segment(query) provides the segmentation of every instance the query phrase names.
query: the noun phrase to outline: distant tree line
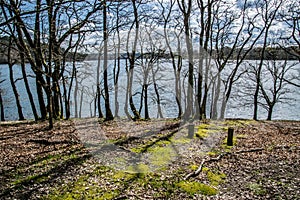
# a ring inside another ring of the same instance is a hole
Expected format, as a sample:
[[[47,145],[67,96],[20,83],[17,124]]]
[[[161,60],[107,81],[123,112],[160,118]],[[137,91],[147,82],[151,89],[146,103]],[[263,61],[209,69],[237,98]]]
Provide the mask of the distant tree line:
[[[297,55],[300,51],[299,47],[295,46],[290,46],[285,48],[277,47],[270,47],[266,49],[266,53],[265,55],[264,60],[298,60],[299,58]],[[71,62],[76,53],[76,61],[98,60],[99,53],[92,53],[68,52],[65,57],[65,61]],[[7,44],[4,43],[9,38],[5,37],[0,39],[0,64],[8,64],[7,51]],[[261,47],[254,47],[245,57],[246,60],[258,60],[262,57],[260,57],[262,49]],[[224,52],[224,56],[228,56],[231,51],[231,47],[225,47]],[[164,53],[159,55],[162,58],[166,58],[171,59],[171,53]],[[140,59],[149,57],[151,53],[146,54],[142,55],[139,53],[137,53],[137,58],[141,58]],[[21,62],[20,58],[18,55],[18,51],[14,54],[14,58],[18,64]],[[112,53],[107,55],[109,60],[117,59],[115,53]],[[231,55],[230,59],[236,59],[238,55],[237,54],[238,51],[236,51]],[[120,55],[120,59],[127,59],[127,52]],[[196,50],[193,54],[197,57],[195,58],[199,57],[198,52]],[[212,50],[211,54],[213,59],[216,52]],[[18,47],[14,44],[15,48]],[[186,57],[182,54],[183,58]],[[64,49],[60,50],[64,52]]]

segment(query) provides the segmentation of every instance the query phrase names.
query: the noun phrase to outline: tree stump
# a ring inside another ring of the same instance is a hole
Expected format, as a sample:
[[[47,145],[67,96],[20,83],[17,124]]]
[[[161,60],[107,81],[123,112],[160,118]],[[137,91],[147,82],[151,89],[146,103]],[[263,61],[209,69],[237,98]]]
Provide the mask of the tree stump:
[[[228,146],[233,146],[233,137],[234,129],[233,128],[229,128],[228,130],[227,145]]]
[[[195,125],[192,123],[191,122],[188,126],[188,138],[192,139],[194,136],[194,131]]]

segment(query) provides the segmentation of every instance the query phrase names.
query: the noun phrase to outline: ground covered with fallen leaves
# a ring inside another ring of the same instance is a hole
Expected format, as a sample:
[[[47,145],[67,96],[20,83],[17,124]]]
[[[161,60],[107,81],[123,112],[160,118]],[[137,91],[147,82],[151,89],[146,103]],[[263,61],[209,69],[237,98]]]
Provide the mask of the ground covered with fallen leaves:
[[[2,122],[0,128],[0,199],[225,199],[300,199],[300,121],[253,121],[249,120],[195,121],[193,125],[176,120],[165,119],[161,120],[139,121],[117,120],[110,122],[104,122],[97,119],[80,119],[56,122],[53,130],[48,130],[46,122]],[[226,141],[228,128],[234,128],[233,146],[227,146]]]

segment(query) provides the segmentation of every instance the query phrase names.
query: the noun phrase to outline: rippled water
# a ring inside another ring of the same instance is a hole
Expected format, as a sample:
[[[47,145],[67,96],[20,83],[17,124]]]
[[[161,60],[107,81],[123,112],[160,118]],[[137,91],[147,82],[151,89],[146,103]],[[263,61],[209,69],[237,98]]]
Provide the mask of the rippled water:
[[[160,88],[161,99],[162,103],[162,110],[165,117],[177,117],[177,109],[175,100],[174,81],[174,75],[172,67],[169,63],[162,63],[157,75],[157,83]],[[93,100],[95,96],[96,84],[96,71],[97,61],[88,61],[77,65],[80,77],[84,77],[79,89],[84,91],[81,117],[89,117],[94,115],[94,104]],[[242,76],[240,80],[233,86],[232,96],[228,103],[225,118],[247,118],[251,119],[253,114],[253,108],[251,104],[252,95],[241,97],[239,93],[250,88],[251,83],[246,76]],[[285,94],[286,101],[275,105],[273,116],[273,119],[300,120],[300,91],[295,87],[289,86],[289,92]],[[0,84],[0,87],[4,102],[5,116],[6,120],[18,120],[17,110],[13,94],[9,80],[9,74],[7,65],[0,65],[0,80],[6,80]],[[27,94],[24,85],[23,80],[19,80],[22,76],[20,66],[16,65],[14,67],[14,74],[24,114],[26,118],[33,118]],[[119,86],[119,93],[120,115],[124,117],[124,109],[126,85],[126,80],[125,63],[121,66]],[[135,95],[134,99],[137,107],[139,107],[141,87],[143,80],[141,66],[136,66],[133,91]],[[148,80],[149,86],[149,105],[150,117],[157,117],[157,107],[155,101],[155,95],[153,87],[153,83],[151,75]],[[267,111],[260,106],[258,115],[260,119],[266,119],[267,115]],[[33,95],[35,92],[35,80],[30,76],[28,78],[30,82]],[[112,109],[114,112],[113,84],[111,84],[111,103]],[[210,114],[211,94],[210,92],[207,107],[207,113]],[[299,63],[291,73],[300,73],[300,67]],[[72,116],[74,116],[74,100],[72,97],[71,104]],[[186,70],[183,69],[183,73],[182,80],[186,80],[185,76]],[[28,65],[27,70],[29,74],[33,74],[32,73]],[[110,74],[110,82],[112,83],[113,76]],[[109,62],[111,70],[112,69],[113,62]],[[34,98],[37,105],[37,98],[35,94]],[[78,98],[79,103],[81,93],[79,93]],[[103,109],[104,111],[104,102],[102,99]],[[255,63],[255,61],[250,62]],[[212,66],[212,71],[214,70]]]

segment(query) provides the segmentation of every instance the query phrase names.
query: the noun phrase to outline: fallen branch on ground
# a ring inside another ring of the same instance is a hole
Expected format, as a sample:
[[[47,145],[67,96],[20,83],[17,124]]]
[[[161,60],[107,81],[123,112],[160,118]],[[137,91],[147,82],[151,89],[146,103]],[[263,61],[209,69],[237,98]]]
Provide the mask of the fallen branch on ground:
[[[204,164],[207,163],[215,161],[219,161],[221,159],[225,156],[228,155],[244,153],[252,152],[256,152],[264,150],[263,148],[254,148],[256,149],[242,150],[237,152],[231,153],[233,152],[226,152],[221,154],[217,157],[215,158],[211,158],[207,160],[205,159],[203,159],[200,165],[197,170],[187,175],[184,179],[185,180],[186,180],[191,177],[195,177],[199,175],[201,172]]]
[[[184,180],[186,180],[191,177],[195,177],[199,175],[201,172],[205,163],[214,162],[214,161],[218,161],[224,157],[224,156],[229,155],[234,155],[244,153],[258,152],[261,151],[266,150],[266,148],[253,148],[255,149],[250,149],[242,150],[235,152],[226,152],[219,155],[215,158],[205,159],[203,159],[200,165],[197,170],[192,172],[185,176]],[[300,147],[294,146],[276,146],[271,149],[292,149],[290,148],[300,149]]]

